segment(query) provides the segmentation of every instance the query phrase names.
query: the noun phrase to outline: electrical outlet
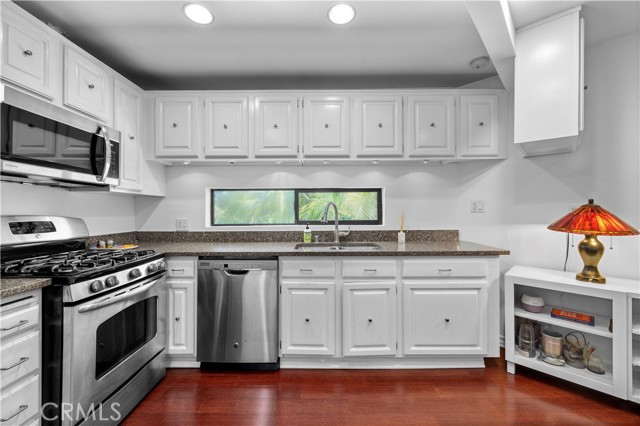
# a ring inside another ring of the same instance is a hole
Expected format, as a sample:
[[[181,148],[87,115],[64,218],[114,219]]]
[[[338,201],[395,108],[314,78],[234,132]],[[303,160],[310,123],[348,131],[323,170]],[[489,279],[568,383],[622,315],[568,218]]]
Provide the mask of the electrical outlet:
[[[177,218],[176,221],[176,231],[188,231],[189,229],[189,222],[187,218]]]
[[[471,207],[470,209],[471,213],[484,213],[485,211],[485,205],[484,200],[475,200],[471,202]]]

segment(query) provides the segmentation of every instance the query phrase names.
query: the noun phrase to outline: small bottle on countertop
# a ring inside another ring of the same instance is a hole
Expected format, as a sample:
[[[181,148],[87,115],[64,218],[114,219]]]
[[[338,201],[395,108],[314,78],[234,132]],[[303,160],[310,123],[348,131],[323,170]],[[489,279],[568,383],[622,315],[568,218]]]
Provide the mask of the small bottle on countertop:
[[[305,229],[304,228],[303,238],[303,242],[306,243],[311,243],[312,241],[312,235],[309,226],[308,222]]]

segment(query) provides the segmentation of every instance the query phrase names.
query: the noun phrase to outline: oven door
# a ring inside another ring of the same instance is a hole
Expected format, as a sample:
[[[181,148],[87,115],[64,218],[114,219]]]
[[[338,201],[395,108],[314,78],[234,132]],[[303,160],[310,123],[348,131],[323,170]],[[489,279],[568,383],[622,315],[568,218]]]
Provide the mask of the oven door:
[[[63,403],[71,403],[75,414],[80,406],[85,414],[92,406],[96,407],[117,389],[129,380],[139,370],[164,349],[166,293],[165,282],[165,272],[160,275],[141,281],[109,295],[74,306],[64,307],[64,317],[62,399]]]

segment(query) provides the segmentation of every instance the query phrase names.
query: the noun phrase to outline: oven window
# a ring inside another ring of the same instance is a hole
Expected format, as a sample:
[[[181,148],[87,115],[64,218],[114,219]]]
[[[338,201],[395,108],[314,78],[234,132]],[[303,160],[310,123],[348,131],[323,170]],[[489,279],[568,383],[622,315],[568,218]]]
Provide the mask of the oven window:
[[[99,379],[115,367],[122,361],[152,339],[157,334],[157,296],[141,301],[127,308],[108,319],[99,326],[96,333],[96,380]]]

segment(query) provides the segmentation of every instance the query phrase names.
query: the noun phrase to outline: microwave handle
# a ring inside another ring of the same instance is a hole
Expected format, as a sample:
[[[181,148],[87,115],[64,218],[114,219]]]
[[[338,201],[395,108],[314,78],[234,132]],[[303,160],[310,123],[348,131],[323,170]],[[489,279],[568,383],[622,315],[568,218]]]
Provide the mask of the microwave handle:
[[[111,164],[111,145],[107,130],[105,126],[100,126],[98,134],[99,137],[101,133],[104,139],[105,147],[105,159],[104,168],[102,174],[102,176],[98,176],[96,180],[104,182],[106,180]]]

